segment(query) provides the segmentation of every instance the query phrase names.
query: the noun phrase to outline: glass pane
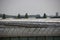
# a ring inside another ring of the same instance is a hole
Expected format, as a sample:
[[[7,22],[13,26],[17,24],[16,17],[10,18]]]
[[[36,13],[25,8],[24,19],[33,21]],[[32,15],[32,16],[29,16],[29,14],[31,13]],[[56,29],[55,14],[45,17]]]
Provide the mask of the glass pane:
[[[60,40],[60,37],[54,37],[54,40]]]
[[[37,40],[43,40],[42,37],[37,37]]]
[[[36,37],[29,37],[29,40],[36,40]]]
[[[46,40],[53,40],[53,37],[51,36],[47,37],[46,36]]]
[[[18,40],[18,37],[14,38],[16,37],[10,39],[13,40]]]
[[[27,40],[27,36],[26,38],[22,37],[21,36],[20,40]]]

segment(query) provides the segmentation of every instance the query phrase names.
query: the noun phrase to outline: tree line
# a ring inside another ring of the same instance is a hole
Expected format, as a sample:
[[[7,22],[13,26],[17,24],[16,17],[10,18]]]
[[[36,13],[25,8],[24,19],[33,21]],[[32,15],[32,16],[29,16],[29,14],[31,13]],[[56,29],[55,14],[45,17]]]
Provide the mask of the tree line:
[[[36,15],[36,17],[34,18],[47,18],[47,16],[45,12],[43,16],[44,17],[39,16],[41,15]],[[18,19],[22,18],[20,14],[19,14],[15,17]],[[2,19],[6,19],[6,14],[3,14],[2,17]],[[29,16],[27,12],[24,17],[25,18],[29,18]]]

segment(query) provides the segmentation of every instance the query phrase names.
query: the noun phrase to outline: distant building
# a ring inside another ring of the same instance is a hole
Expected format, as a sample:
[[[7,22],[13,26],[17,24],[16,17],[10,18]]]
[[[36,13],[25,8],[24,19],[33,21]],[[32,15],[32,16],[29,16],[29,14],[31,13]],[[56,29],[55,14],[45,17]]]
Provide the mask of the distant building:
[[[35,19],[36,17],[36,15],[29,15],[29,18],[31,18]]]
[[[58,17],[58,12],[56,12],[56,17]]]
[[[59,13],[57,11],[55,16],[51,16],[50,18],[60,18]]]

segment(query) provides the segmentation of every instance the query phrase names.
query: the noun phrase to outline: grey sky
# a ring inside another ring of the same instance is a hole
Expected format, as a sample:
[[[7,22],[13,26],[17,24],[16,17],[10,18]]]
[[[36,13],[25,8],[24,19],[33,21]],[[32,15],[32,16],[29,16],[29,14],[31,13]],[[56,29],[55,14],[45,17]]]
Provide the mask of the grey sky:
[[[49,15],[53,15],[57,12],[59,12],[60,14],[60,0],[0,0],[0,13],[4,13],[12,15],[17,15],[19,13],[22,15],[26,14],[24,13],[33,14],[40,14],[47,13]]]

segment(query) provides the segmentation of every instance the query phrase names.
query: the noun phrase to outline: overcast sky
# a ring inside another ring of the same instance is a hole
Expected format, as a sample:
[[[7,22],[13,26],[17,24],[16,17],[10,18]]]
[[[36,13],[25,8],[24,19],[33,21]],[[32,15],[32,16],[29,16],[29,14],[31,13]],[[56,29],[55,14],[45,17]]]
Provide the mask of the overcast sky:
[[[39,14],[43,15],[41,14],[46,13],[48,15],[53,15],[57,12],[59,12],[60,14],[60,0],[0,0],[0,13],[4,13],[12,15],[17,15],[19,12],[22,16],[23,15],[26,13],[31,14],[29,15],[33,14],[36,15],[34,14]]]

